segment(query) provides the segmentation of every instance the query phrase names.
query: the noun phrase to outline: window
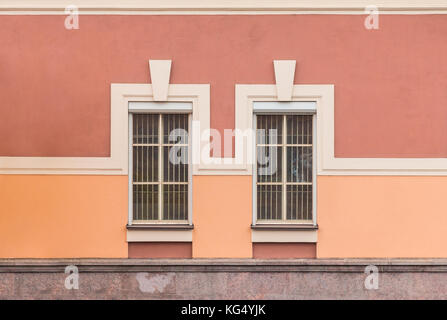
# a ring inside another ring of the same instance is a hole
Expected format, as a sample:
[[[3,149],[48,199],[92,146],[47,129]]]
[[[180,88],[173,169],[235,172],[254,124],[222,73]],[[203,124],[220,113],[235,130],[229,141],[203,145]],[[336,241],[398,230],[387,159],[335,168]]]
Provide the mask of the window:
[[[130,187],[132,196],[131,210],[133,223],[180,223],[184,224],[188,223],[190,203],[189,197],[190,191],[189,175],[190,171],[189,164],[189,114],[183,113],[179,114],[169,113],[156,114],[150,113],[131,113],[129,124],[132,135],[131,142],[132,178]]]
[[[254,176],[256,183],[255,201],[256,213],[256,223],[281,223],[312,224],[314,220],[314,195],[315,191],[314,172],[314,118],[314,114],[288,114],[256,114],[254,120],[256,127],[256,170]]]

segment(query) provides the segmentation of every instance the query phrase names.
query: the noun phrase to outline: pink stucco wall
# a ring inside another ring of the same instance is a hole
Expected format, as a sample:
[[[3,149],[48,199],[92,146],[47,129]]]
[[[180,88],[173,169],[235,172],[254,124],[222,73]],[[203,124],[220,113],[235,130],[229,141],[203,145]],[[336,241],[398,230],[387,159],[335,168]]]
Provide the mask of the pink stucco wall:
[[[173,59],[171,83],[211,83],[211,126],[220,130],[234,127],[234,84],[239,83],[274,83],[272,59],[297,59],[296,84],[335,84],[336,140],[336,157],[447,157],[447,77],[447,41],[447,19],[442,15],[380,15],[380,30],[366,30],[363,24],[365,16],[359,15],[160,16],[127,16],[80,16],[80,30],[65,30],[64,25],[65,16],[0,16],[0,138],[0,156],[105,156],[109,155],[110,83],[146,83],[150,81],[147,59]]]

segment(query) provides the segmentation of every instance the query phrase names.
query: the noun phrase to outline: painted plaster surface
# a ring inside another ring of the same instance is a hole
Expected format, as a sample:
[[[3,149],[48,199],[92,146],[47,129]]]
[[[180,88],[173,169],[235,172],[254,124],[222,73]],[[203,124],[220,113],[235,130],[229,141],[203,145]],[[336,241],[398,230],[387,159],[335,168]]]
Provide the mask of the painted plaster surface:
[[[127,208],[127,176],[80,176],[0,175],[0,258],[30,258],[109,257],[124,258],[128,256],[126,238]]]
[[[0,156],[108,156],[110,152],[110,83],[149,83],[148,59],[172,59],[171,83],[211,83],[211,126],[221,131],[234,127],[234,85],[275,83],[272,60],[288,59],[297,60],[296,84],[335,84],[335,154],[339,157],[447,157],[447,128],[444,123],[447,116],[447,78],[442,76],[447,73],[447,43],[444,39],[447,32],[447,21],[444,15],[381,15],[379,30],[365,30],[363,15],[326,15],[146,16],[133,15],[129,16],[80,16],[79,30],[65,30],[64,25],[65,16],[2,16],[0,20],[1,59],[0,89]]]
[[[447,177],[424,177],[342,176],[318,176],[318,222],[319,228],[317,248],[317,258],[347,258],[351,257],[366,258],[382,257],[395,258],[416,258],[447,257],[446,236],[445,227],[447,223],[447,201],[445,195],[447,184]]]

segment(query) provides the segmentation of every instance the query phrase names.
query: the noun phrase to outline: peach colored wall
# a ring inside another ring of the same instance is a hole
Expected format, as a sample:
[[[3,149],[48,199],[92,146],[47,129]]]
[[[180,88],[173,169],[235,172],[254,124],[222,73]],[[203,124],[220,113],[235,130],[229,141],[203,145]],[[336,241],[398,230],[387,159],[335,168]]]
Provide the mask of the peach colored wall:
[[[354,257],[361,258],[384,257],[391,258],[406,257],[410,258],[437,257],[447,258],[447,199],[446,195],[447,185],[447,177],[439,177],[347,176],[318,176],[318,229],[317,258]]]
[[[447,107],[447,58],[447,20],[444,15],[380,15],[380,30],[365,30],[364,15],[258,15],[150,16],[146,15],[112,16],[80,16],[80,30],[65,30],[64,25],[65,16],[43,16],[2,16],[0,20],[0,102],[0,156],[104,156],[109,154],[110,83],[146,83],[150,81],[147,59],[173,59],[171,83],[211,83],[211,126],[220,130],[234,127],[234,84],[239,83],[274,83],[272,59],[297,59],[295,82],[303,84],[335,84],[335,153],[340,157],[447,157]]]
[[[50,258],[105,257],[126,258],[128,253],[126,239],[127,207],[127,176],[52,176],[0,175],[0,258]]]
[[[193,237],[193,258],[252,258],[251,230],[252,210],[251,176],[193,176],[193,220],[194,224]]]

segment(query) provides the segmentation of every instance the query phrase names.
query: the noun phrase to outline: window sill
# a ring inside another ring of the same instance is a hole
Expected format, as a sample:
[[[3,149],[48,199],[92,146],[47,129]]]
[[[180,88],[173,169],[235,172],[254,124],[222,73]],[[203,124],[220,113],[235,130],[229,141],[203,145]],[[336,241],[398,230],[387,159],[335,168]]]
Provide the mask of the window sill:
[[[194,228],[194,226],[189,224],[133,224],[131,225],[127,225],[127,230],[190,230]]]
[[[261,225],[257,225],[252,225],[252,242],[255,243],[316,243],[317,239],[318,225],[279,225],[265,224]]]
[[[296,230],[294,231],[303,230],[318,230],[318,225],[308,224],[255,224],[257,225],[253,225],[250,227],[254,230]]]
[[[133,225],[127,225],[127,242],[192,242],[192,235],[193,225],[181,224],[135,224]]]

